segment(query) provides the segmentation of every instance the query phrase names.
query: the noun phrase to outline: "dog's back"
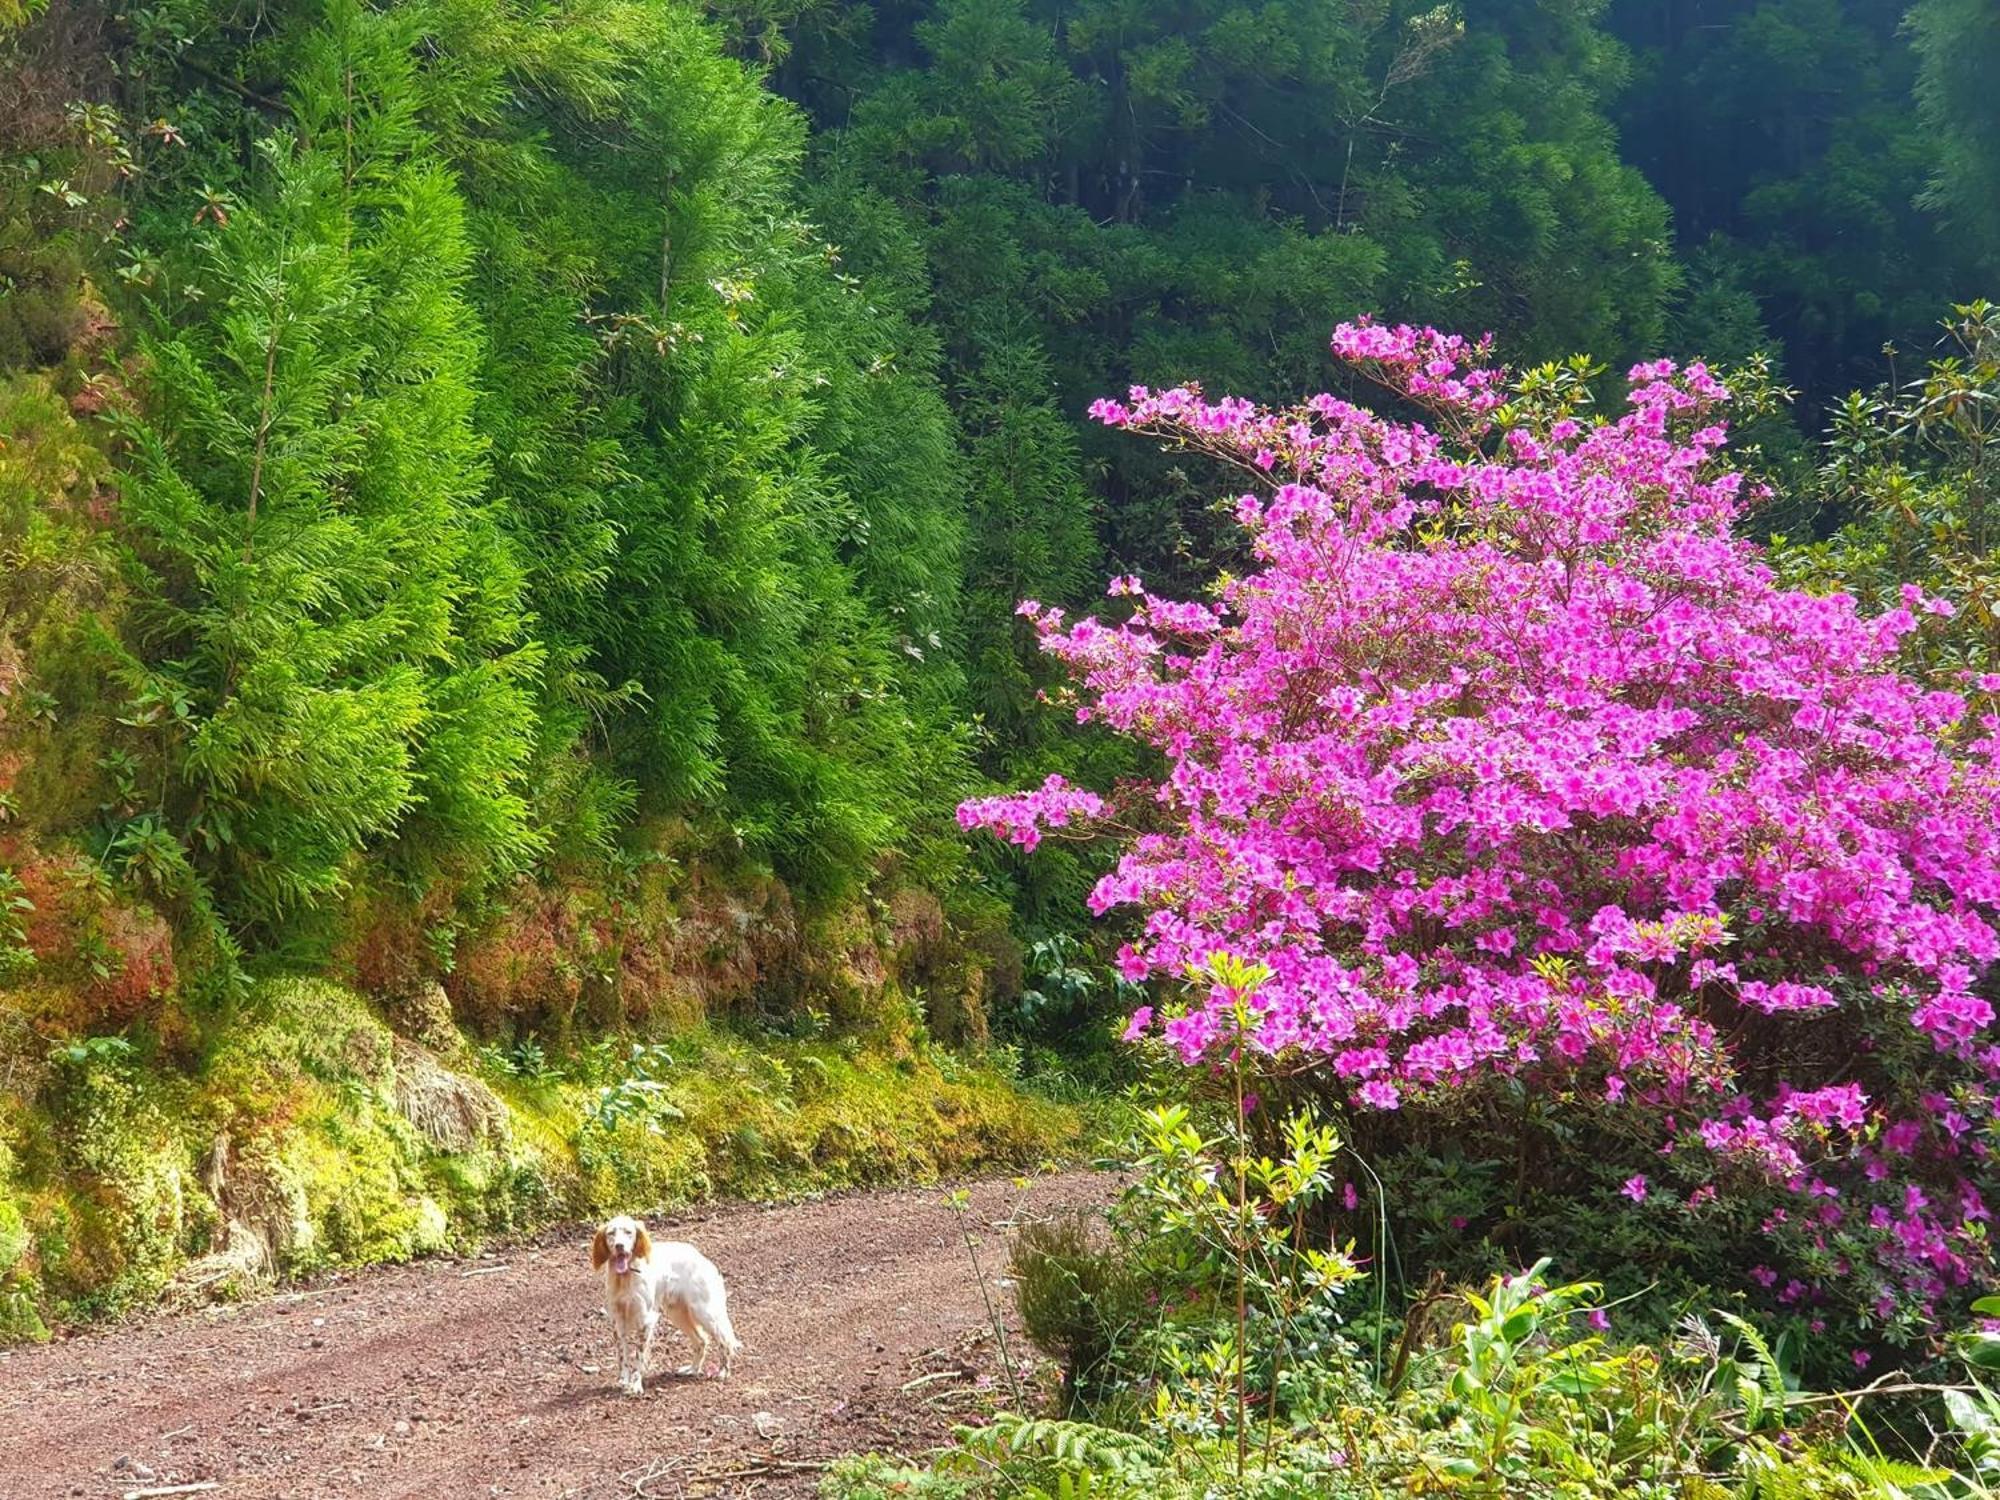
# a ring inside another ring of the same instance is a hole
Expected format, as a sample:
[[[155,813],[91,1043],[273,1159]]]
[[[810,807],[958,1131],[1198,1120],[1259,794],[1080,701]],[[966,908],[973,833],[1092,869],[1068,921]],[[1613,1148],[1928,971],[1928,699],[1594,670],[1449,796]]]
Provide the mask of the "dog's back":
[[[699,1250],[686,1242],[654,1241],[646,1264],[657,1307],[678,1323],[690,1323],[720,1347],[722,1371],[727,1373],[732,1358],[742,1347],[728,1315],[726,1290],[720,1272]],[[674,1317],[677,1310],[684,1316]]]

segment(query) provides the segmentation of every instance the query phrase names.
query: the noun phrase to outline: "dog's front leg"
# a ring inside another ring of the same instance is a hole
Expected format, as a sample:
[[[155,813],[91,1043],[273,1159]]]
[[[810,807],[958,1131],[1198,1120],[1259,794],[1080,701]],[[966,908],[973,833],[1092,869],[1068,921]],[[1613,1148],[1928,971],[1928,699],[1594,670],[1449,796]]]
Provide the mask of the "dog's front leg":
[[[625,1345],[618,1322],[614,1316],[611,1327],[618,1384],[621,1391],[627,1389],[627,1359]]]
[[[643,1325],[643,1334],[632,1384],[632,1394],[642,1394],[644,1377],[649,1366],[652,1348],[658,1325],[658,1313],[648,1312]]]

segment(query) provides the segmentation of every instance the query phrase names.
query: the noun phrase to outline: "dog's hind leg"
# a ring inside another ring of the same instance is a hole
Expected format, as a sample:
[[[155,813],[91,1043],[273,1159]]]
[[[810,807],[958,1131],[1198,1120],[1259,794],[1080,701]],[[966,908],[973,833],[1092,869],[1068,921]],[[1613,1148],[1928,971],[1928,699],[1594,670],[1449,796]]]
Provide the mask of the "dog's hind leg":
[[[730,1373],[734,1356],[741,1350],[742,1346],[727,1312],[726,1301],[719,1298],[711,1313],[713,1332],[722,1353],[716,1378],[726,1379]]]
[[[730,1372],[736,1342],[725,1318],[717,1321],[711,1312],[702,1318],[700,1327],[701,1339],[701,1367],[704,1374],[712,1374],[717,1379],[726,1379]],[[716,1360],[712,1371],[710,1364],[712,1354]]]
[[[679,1374],[699,1374],[705,1341],[702,1337],[691,1311],[684,1304],[674,1303],[666,1309],[667,1314],[690,1346],[692,1362],[680,1367]]]

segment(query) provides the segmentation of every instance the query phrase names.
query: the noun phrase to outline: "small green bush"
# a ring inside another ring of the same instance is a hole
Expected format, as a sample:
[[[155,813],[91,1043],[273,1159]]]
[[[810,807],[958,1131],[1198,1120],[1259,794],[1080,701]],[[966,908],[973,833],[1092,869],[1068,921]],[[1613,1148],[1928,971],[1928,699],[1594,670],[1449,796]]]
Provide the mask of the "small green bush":
[[[1114,1377],[1114,1354],[1145,1315],[1145,1288],[1121,1253],[1092,1234],[1091,1216],[1077,1212],[1023,1225],[1014,1238],[1009,1268],[1023,1322],[1032,1341],[1060,1364],[1064,1413],[1073,1413],[1083,1402],[1100,1397]]]

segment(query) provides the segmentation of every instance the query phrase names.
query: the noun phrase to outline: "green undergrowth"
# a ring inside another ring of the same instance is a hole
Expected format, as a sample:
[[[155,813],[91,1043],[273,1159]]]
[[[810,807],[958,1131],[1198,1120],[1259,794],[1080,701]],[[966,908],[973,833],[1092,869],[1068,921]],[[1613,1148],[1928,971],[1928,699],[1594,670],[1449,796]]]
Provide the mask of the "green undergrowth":
[[[453,1028],[428,1027],[424,1046],[400,1035],[356,992],[319,979],[264,980],[199,1058],[176,1058],[159,1038],[96,1037],[37,1052],[24,1031],[0,1048],[0,1342],[17,1342],[163,1300],[171,1304],[239,1296],[273,1279],[467,1249],[492,1237],[613,1209],[654,1213],[715,1196],[769,1200],[870,1184],[932,1180],[1059,1158],[1077,1149],[1080,1127],[1073,1109],[1023,1092],[1000,1073],[919,1043],[892,1049],[853,1041],[745,1035],[705,1024],[644,1040],[606,1037],[558,1058],[529,1042],[477,1049]]]
[[[1354,1242],[1326,1236],[1315,1210],[1335,1201],[1351,1156],[1340,1132],[1305,1111],[1287,1116],[1272,1156],[1254,1148],[1239,1108],[1223,1134],[1210,1134],[1195,1111],[1177,1103],[1146,1111],[1123,1153],[1132,1179],[1105,1212],[1018,1218],[1007,1260],[1008,1283],[1035,1359],[1002,1341],[1007,1407],[976,1412],[948,1446],[925,1456],[862,1454],[836,1462],[822,1479],[821,1500],[1374,1500],[1416,1496],[1481,1500],[2000,1500],[2000,1296],[1973,1305],[1981,1324],[1951,1338],[1927,1375],[1878,1370],[1840,1390],[1808,1387],[1798,1346],[1723,1308],[1689,1311],[1666,1337],[1632,1340],[1623,1327],[1628,1306],[1594,1282],[1566,1281],[1553,1257],[1467,1285],[1437,1275],[1384,1326],[1388,1295]]]

